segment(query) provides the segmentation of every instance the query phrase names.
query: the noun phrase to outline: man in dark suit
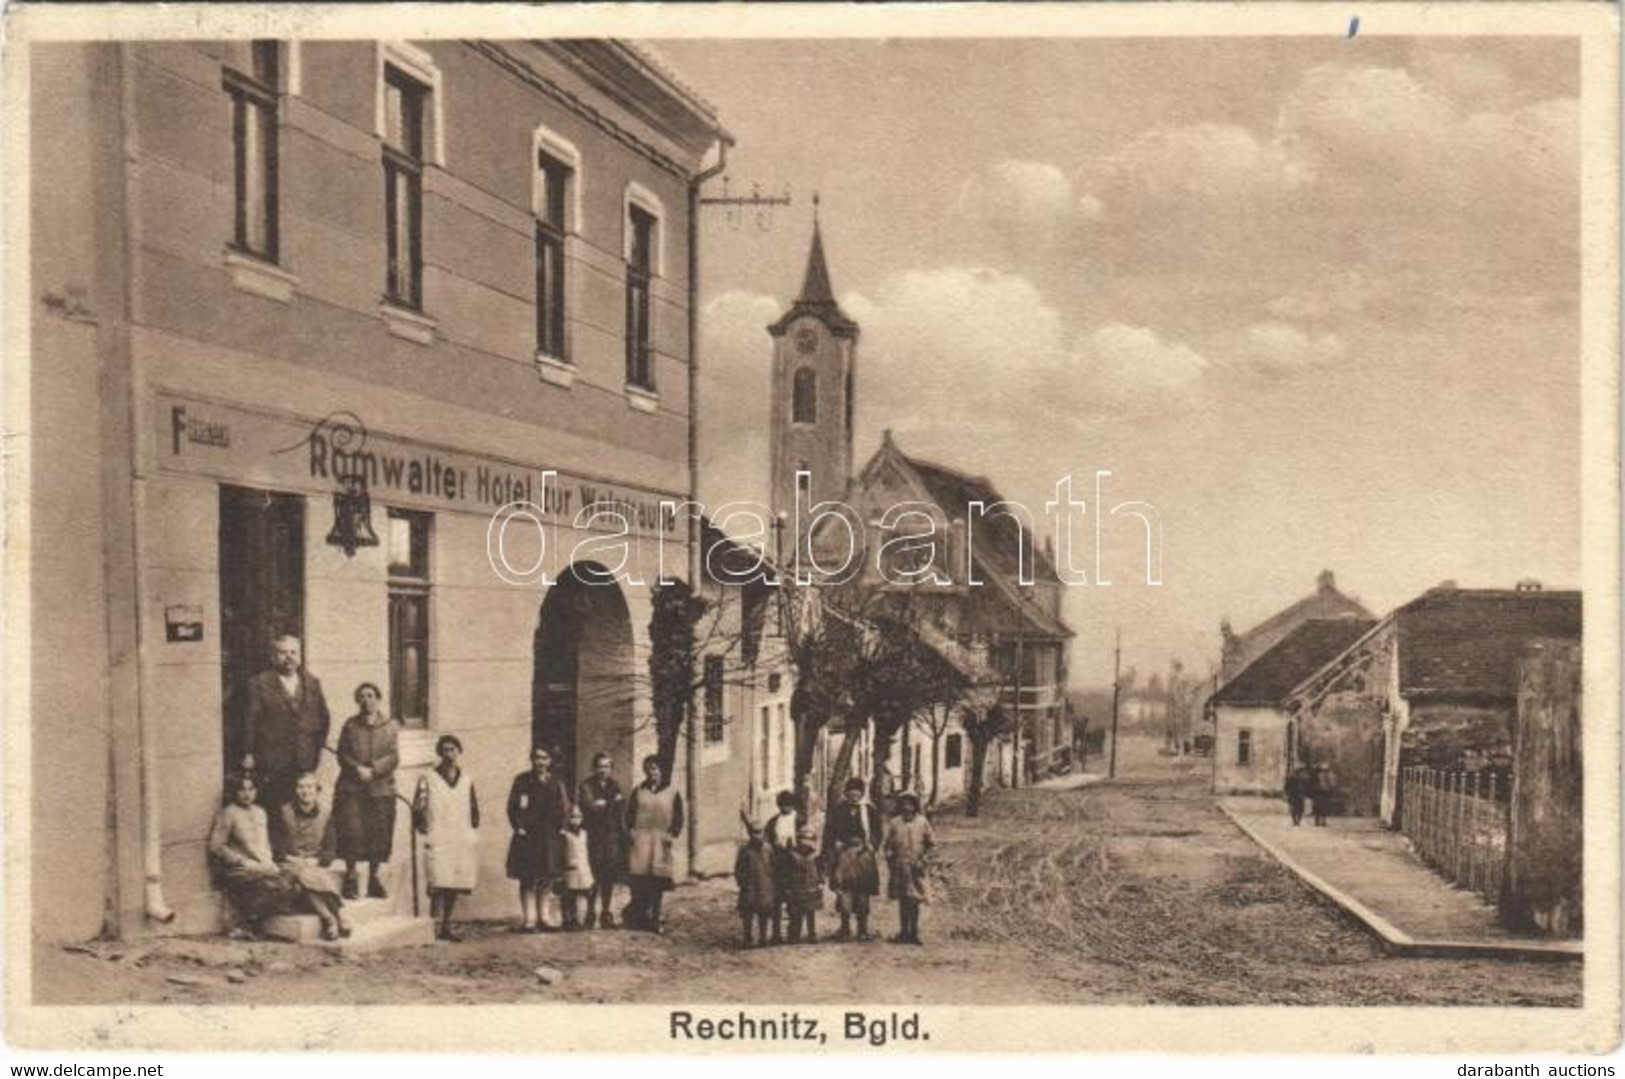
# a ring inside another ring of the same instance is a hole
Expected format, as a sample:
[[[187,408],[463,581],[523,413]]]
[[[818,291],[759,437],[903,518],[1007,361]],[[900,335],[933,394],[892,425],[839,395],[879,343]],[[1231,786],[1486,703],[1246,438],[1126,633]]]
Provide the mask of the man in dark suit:
[[[273,821],[278,808],[292,800],[294,783],[301,773],[315,770],[332,721],[319,681],[301,667],[301,643],[298,637],[282,634],[273,643],[272,668],[253,677],[249,682],[245,715],[243,768],[258,775],[262,804]]]

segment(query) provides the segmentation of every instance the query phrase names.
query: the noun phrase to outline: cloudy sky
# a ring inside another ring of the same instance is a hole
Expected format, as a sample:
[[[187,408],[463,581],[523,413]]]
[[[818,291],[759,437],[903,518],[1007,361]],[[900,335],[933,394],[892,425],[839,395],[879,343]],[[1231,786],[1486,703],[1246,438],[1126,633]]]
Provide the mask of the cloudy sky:
[[[662,41],[653,48],[714,104],[737,139],[731,185],[793,192],[766,230],[710,210],[703,229],[703,494],[709,502],[765,497],[769,339],[764,330],[794,296],[805,259],[816,190],[836,294],[861,327],[857,420],[860,463],[889,427],[905,451],[982,475],[1037,510],[1068,473],[1092,499],[1093,473],[1110,469],[1106,501],[1149,500],[1164,519],[1164,584],[1147,587],[1134,523],[1112,523],[1103,555],[1111,583],[1070,589],[1074,682],[1109,682],[1112,629],[1122,625],[1126,663],[1160,671],[1174,655],[1201,670],[1216,656],[1221,616],[1244,629],[1308,591],[1322,568],[1379,614],[1447,577],[1465,586],[1509,586],[1523,576],[1572,587],[1579,579],[1577,46],[1561,39],[1325,38],[1127,40]]]

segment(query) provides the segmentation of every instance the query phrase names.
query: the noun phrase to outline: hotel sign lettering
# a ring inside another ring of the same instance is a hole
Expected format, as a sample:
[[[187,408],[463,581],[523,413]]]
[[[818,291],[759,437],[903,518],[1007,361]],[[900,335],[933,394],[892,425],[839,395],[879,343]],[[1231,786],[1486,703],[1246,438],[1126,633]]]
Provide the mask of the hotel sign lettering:
[[[676,534],[676,518],[662,503],[680,503],[684,496],[600,481],[542,467],[416,443],[368,429],[354,413],[336,413],[322,420],[305,421],[162,393],[157,396],[161,430],[159,469],[208,474],[233,482],[330,494],[348,478],[361,477],[374,500],[390,505],[489,514],[514,501],[540,508],[550,523],[569,526],[577,522],[596,530],[619,531],[619,522],[606,512],[612,508],[638,534]],[[594,509],[607,514],[594,519]]]

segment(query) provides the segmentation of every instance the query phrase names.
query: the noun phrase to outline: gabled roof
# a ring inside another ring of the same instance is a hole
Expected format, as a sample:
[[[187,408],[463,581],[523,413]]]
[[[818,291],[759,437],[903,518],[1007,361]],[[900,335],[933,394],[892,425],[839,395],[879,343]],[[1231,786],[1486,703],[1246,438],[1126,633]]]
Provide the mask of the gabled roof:
[[[1284,702],[1299,683],[1344,651],[1376,624],[1375,620],[1353,618],[1312,619],[1297,627],[1222,686],[1210,698],[1212,704],[1251,705],[1278,704]]]
[[[1517,694],[1517,662],[1524,647],[1535,638],[1580,639],[1582,631],[1582,601],[1580,592],[1437,588],[1398,608],[1393,614],[1398,636],[1400,694],[1407,697],[1429,695],[1511,697]]]
[[[989,506],[1005,500],[989,480],[908,455],[897,446],[888,429],[879,448],[861,473],[869,477],[882,462],[889,459],[911,474],[947,521],[965,518],[969,504],[977,501]],[[996,578],[1002,588],[1019,588],[1020,546],[1025,543],[1032,563],[1034,580],[1059,581],[1058,575],[1029,530],[1007,513],[990,513],[979,516],[971,537],[975,560],[988,577]],[[1061,618],[1030,602],[1015,605],[1036,634],[1044,636],[1069,637],[1074,633]]]
[[[819,318],[837,337],[856,337],[859,327],[844,314],[835,298],[824,253],[819,223],[815,217],[812,239],[800,294],[787,312],[767,329],[774,336],[782,336],[794,320],[805,315]]]
[[[1249,664],[1260,657],[1298,626],[1311,619],[1349,618],[1372,619],[1377,617],[1357,601],[1339,590],[1333,572],[1328,569],[1318,574],[1315,591],[1284,608],[1242,633],[1236,634],[1230,631],[1228,622],[1223,623],[1223,648],[1221,662],[1221,676],[1235,677]]]

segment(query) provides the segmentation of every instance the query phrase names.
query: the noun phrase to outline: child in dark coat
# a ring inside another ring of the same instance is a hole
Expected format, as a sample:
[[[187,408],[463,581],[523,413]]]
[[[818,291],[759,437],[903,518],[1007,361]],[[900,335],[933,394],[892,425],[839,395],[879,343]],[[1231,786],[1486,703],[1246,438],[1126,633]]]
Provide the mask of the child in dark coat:
[[[748,839],[738,852],[734,872],[739,894],[737,908],[740,915],[744,947],[763,946],[769,942],[768,932],[771,924],[774,938],[779,938],[781,934],[778,916],[778,892],[772,852],[765,841],[763,827],[755,821],[746,821]]]
[[[789,853],[787,861],[788,890],[785,897],[790,915],[789,940],[792,944],[801,942],[816,943],[816,912],[823,907],[823,874],[815,842],[815,832],[809,825],[798,830],[796,846]]]

